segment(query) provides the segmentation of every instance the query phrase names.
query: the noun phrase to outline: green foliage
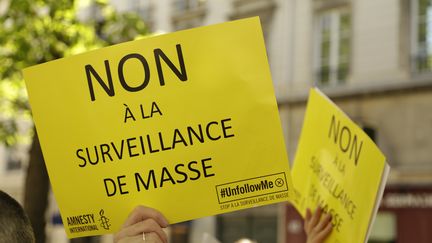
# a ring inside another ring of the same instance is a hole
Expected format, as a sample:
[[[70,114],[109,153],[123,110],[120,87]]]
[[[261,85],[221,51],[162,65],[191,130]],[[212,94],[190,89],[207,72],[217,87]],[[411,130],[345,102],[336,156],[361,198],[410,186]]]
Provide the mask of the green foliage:
[[[31,121],[26,92],[21,70],[26,67],[112,44],[130,40],[139,35],[147,34],[147,28],[137,14],[129,13],[118,14],[104,1],[86,1],[91,4],[87,7],[95,13],[92,19],[80,21],[77,16],[78,6],[82,6],[82,2],[69,0],[0,0],[0,6],[3,5],[4,12],[0,9],[0,143],[10,145],[16,142],[19,137],[17,133],[17,128],[20,123]]]

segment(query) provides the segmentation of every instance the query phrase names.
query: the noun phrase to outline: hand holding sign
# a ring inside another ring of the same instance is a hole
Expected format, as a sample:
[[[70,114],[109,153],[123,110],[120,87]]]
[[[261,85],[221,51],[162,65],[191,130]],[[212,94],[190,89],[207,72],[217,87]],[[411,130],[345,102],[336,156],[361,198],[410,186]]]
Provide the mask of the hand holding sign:
[[[332,230],[331,215],[325,213],[322,216],[322,210],[319,206],[312,215],[311,211],[308,207],[305,218],[304,229],[306,233],[307,237],[307,243],[320,243],[324,241],[328,236]]]
[[[162,228],[168,227],[168,222],[162,214],[158,211],[152,208],[147,207],[143,206],[137,206],[131,213],[125,222],[122,228],[119,232],[115,234],[114,239],[114,243],[126,243],[139,242],[154,243],[168,243],[168,238],[166,234]]]

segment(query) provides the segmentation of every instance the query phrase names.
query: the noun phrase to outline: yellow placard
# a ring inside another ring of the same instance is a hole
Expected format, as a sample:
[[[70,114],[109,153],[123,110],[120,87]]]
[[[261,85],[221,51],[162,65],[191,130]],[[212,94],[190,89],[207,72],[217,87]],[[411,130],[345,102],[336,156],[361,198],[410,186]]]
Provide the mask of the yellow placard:
[[[347,242],[366,242],[371,223],[375,216],[382,195],[388,172],[388,166],[385,161],[385,157],[366,133],[353,122],[329,99],[317,89],[313,88],[310,93],[300,139],[292,171],[292,178],[295,189],[295,196],[294,205],[304,217],[306,208],[315,209],[319,204],[326,213],[332,214],[333,230],[326,242],[338,243]]]
[[[182,31],[120,44],[27,68],[24,73],[32,111],[53,189],[68,237],[76,237],[109,233],[117,231],[135,205],[144,205],[158,209],[173,223],[260,205],[286,201],[292,191],[288,162],[261,29],[258,18],[250,18],[221,24]]]

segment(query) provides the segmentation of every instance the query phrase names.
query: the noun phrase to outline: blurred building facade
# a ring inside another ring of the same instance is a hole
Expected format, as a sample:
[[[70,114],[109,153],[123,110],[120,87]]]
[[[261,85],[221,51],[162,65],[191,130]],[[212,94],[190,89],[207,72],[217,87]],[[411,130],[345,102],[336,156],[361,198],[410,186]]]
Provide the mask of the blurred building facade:
[[[370,135],[386,155],[391,171],[381,208],[369,242],[432,242],[432,233],[428,230],[432,224],[432,159],[430,153],[432,146],[432,47],[432,1],[427,0],[230,0],[159,0],[147,2],[145,16],[153,31],[168,32],[258,15],[261,19],[271,69],[290,161],[293,161],[302,125],[309,88],[316,85]],[[278,205],[216,217],[216,234],[222,242],[231,242],[242,233],[261,242],[304,242],[301,220],[290,205]],[[264,235],[256,235],[259,227]],[[406,222],[416,222],[416,228]]]
[[[164,33],[252,16],[260,16],[264,32],[269,60],[290,162],[293,161],[302,125],[309,88],[316,85],[372,137],[385,154],[391,167],[391,171],[383,201],[370,241],[383,243],[432,242],[432,175],[432,1],[427,0],[183,0],[110,0],[119,11],[133,11],[140,14],[153,32]],[[245,237],[264,243],[304,242],[302,221],[291,205],[278,204],[203,219],[173,226],[171,230],[172,243],[201,242],[205,232],[214,235],[222,242],[230,243]],[[19,199],[22,194],[19,184],[6,185],[7,181],[23,181],[22,169],[12,153],[0,147],[0,183]]]
[[[289,54],[292,64],[288,80],[279,81],[285,83],[286,90],[278,94],[282,120],[286,126],[288,149],[290,155],[294,155],[303,120],[307,90],[312,85],[316,85],[368,133],[386,155],[391,171],[381,208],[375,223],[370,242],[432,242],[432,233],[428,230],[432,224],[432,160],[429,155],[432,148],[432,140],[430,136],[432,127],[432,75],[431,70],[432,38],[432,2],[427,0],[350,0],[304,0],[291,2],[293,13],[291,25],[293,30],[290,40],[292,44]],[[296,232],[290,232],[290,220],[296,216],[287,211],[287,239],[297,237]]]

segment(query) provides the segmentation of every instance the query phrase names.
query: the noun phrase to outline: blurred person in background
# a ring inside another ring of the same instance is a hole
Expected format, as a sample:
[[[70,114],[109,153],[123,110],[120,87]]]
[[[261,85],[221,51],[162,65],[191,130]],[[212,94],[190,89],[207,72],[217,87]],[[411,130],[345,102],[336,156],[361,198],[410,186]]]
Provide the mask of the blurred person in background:
[[[14,199],[6,193],[0,190],[0,243],[34,243],[35,241],[33,230],[30,222],[28,218],[21,205]]]

